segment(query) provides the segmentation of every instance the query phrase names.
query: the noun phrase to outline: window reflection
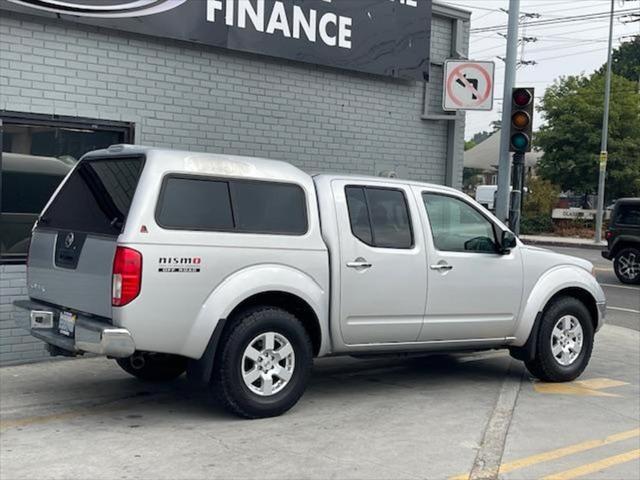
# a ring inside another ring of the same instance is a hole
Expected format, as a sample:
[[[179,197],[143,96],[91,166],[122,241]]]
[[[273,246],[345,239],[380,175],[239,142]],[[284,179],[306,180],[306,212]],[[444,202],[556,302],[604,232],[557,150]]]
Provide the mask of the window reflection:
[[[60,182],[73,167],[80,157],[89,151],[128,141],[129,125],[124,123],[120,126],[108,125],[101,125],[99,121],[79,119],[67,119],[58,123],[47,116],[42,116],[41,120],[32,114],[23,120],[12,115],[11,117],[2,117],[2,141],[0,215],[0,261],[24,261],[27,253],[30,231],[37,217]]]

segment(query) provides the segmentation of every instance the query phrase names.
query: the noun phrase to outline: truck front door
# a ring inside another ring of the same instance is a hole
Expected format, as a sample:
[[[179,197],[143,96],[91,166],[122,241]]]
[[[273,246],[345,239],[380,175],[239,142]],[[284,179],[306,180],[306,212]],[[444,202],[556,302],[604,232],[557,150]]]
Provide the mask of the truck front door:
[[[425,219],[429,282],[424,326],[420,335],[419,341],[480,341],[502,339],[513,334],[522,298],[523,282],[523,271],[520,247],[516,246],[507,254],[499,253],[497,237],[501,229],[476,206],[457,195],[415,187],[416,197],[424,203],[421,212]]]
[[[340,269],[340,327],[344,342],[349,345],[408,342],[416,341],[422,325],[426,301],[427,268],[424,247],[423,234],[417,213],[417,206],[409,188],[400,184],[389,182],[351,182],[347,180],[333,180],[332,187],[336,207],[339,230],[340,264],[334,267]]]

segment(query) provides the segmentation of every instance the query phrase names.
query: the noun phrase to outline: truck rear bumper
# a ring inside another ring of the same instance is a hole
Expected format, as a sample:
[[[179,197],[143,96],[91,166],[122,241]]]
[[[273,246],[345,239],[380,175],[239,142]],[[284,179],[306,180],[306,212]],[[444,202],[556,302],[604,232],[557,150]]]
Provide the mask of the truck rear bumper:
[[[74,336],[66,336],[59,333],[58,328],[58,321],[61,310],[32,300],[14,301],[15,306],[30,312],[25,323],[21,326],[27,330],[35,337],[47,343],[72,355],[86,352],[118,358],[131,356],[135,351],[135,344],[129,331],[123,328],[116,327],[108,323],[84,316],[78,315],[76,320]],[[50,312],[54,319],[52,328],[32,328],[31,321],[31,312]]]

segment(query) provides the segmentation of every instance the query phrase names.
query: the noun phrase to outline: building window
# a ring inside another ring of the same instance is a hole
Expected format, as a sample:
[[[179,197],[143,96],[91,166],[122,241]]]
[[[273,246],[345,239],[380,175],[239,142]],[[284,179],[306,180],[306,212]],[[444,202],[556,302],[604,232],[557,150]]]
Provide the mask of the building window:
[[[119,143],[134,143],[134,129],[131,123],[68,117],[0,111],[0,263],[19,263],[25,260],[32,226],[56,187],[84,153]]]

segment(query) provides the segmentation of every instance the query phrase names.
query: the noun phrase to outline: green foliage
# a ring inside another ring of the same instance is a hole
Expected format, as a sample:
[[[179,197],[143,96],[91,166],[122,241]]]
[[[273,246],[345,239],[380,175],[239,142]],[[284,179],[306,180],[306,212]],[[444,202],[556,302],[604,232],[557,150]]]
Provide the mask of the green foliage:
[[[466,167],[463,170],[463,188],[466,192],[466,190],[471,190],[480,183],[481,179],[479,176],[482,174],[482,169]]]
[[[483,131],[479,132],[478,132],[472,137],[472,141],[473,141],[477,144],[479,144],[485,140],[492,135],[493,132]]]
[[[612,72],[617,75],[624,77],[631,81],[640,82],[640,35],[637,35],[630,41],[622,43],[619,47],[613,50],[612,55]],[[606,63],[599,71],[603,75],[606,71]]]
[[[560,193],[560,189],[550,181],[537,177],[527,179],[527,184],[528,192],[524,198],[521,223],[521,233],[528,234],[546,233],[553,231],[553,226],[551,214]]]
[[[523,215],[530,217],[543,216],[551,217],[552,211],[557,201],[560,189],[550,181],[538,177],[528,179],[527,184],[528,192],[525,196],[523,206]]]
[[[466,151],[476,146],[476,142],[473,140],[468,140],[470,141],[465,141],[464,146],[464,151]]]
[[[564,190],[571,190],[577,193],[593,193],[597,192],[598,168],[603,111],[604,77],[597,73],[590,76],[576,76],[562,77],[546,91],[539,108],[544,114],[547,123],[541,127],[536,136],[536,144],[546,152],[537,167],[538,174],[560,186]],[[606,194],[608,199],[626,196],[640,196],[640,96],[637,92],[637,84],[617,75],[612,75],[611,98],[609,119],[608,156]]]
[[[552,221],[551,216],[540,215],[531,217],[523,216],[520,223],[520,230],[522,234],[533,234],[548,233],[553,231],[553,225]]]

